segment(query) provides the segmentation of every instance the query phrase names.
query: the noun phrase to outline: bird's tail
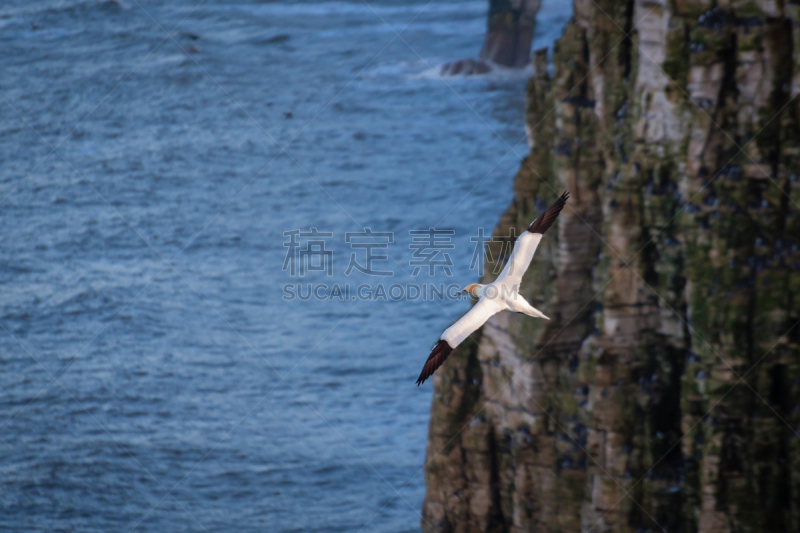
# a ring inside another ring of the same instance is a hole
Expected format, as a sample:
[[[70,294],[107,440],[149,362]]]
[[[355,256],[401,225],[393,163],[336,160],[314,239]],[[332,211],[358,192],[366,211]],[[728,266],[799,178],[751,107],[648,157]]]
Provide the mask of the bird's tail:
[[[525,313],[531,316],[545,319],[546,320],[550,320],[550,318],[545,315],[540,311],[534,307],[529,305],[530,309]]]

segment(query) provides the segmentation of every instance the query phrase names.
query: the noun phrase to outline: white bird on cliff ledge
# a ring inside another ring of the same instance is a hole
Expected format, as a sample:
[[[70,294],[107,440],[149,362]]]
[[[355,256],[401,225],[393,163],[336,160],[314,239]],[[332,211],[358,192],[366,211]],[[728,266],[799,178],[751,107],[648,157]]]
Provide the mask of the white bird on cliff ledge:
[[[431,376],[443,363],[453,350],[472,333],[479,328],[493,315],[505,309],[548,320],[550,319],[527,302],[519,293],[519,287],[522,277],[529,265],[543,235],[558,217],[569,197],[569,192],[564,192],[542,215],[533,221],[527,230],[518,237],[511,255],[501,274],[493,283],[485,285],[473,284],[467,285],[461,294],[467,293],[479,299],[478,303],[470,310],[443,332],[427,360],[417,381],[418,386]]]

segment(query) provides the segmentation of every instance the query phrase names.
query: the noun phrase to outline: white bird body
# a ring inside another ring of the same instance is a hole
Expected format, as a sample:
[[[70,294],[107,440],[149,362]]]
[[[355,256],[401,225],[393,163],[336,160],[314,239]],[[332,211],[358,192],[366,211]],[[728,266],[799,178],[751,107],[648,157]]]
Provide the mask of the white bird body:
[[[452,347],[456,347],[468,337],[473,332],[482,326],[490,317],[506,308],[502,303],[486,298],[481,298],[478,303],[474,306],[464,315],[442,333],[439,340],[444,340]]]
[[[566,192],[539,217],[518,237],[511,255],[501,273],[493,283],[484,285],[470,284],[464,290],[479,301],[464,315],[443,332],[433,349],[417,381],[418,385],[425,381],[444,361],[451,352],[496,313],[507,310],[549,320],[543,313],[528,303],[519,293],[521,280],[532,259],[545,231],[554,223],[569,197]]]

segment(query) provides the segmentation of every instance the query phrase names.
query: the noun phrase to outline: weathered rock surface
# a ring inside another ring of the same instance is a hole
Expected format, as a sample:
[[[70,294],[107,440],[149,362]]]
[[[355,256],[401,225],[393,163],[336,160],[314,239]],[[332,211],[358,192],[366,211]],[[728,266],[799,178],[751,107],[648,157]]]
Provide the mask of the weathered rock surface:
[[[503,312],[455,351],[435,376],[422,526],[426,532],[531,531],[800,531],[800,442],[794,429],[800,426],[800,144],[800,18],[798,6],[772,0],[574,1],[574,17],[555,46],[553,78],[547,76],[543,54],[536,55],[537,72],[529,83],[526,121],[532,148],[514,181],[515,197],[495,230],[498,236],[520,231],[565,188],[573,193],[569,204],[542,243],[523,283],[524,297],[553,319],[549,322]]]

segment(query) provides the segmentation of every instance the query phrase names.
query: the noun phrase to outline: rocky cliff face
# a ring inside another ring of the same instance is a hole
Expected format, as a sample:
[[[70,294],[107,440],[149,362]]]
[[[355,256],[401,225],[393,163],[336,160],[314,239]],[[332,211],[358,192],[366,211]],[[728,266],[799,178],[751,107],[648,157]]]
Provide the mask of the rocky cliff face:
[[[527,122],[532,149],[515,179],[515,198],[495,229],[498,237],[521,231],[565,188],[573,193],[556,230],[549,231],[523,281],[523,296],[553,319],[549,322],[509,313],[499,314],[456,351],[435,376],[422,526],[424,531],[704,531],[800,531],[800,441],[794,428],[800,427],[800,182],[800,107],[800,12],[796,5],[770,0],[574,1],[574,17],[555,46],[553,75],[548,77],[543,53],[536,54],[536,73],[528,85]]]

